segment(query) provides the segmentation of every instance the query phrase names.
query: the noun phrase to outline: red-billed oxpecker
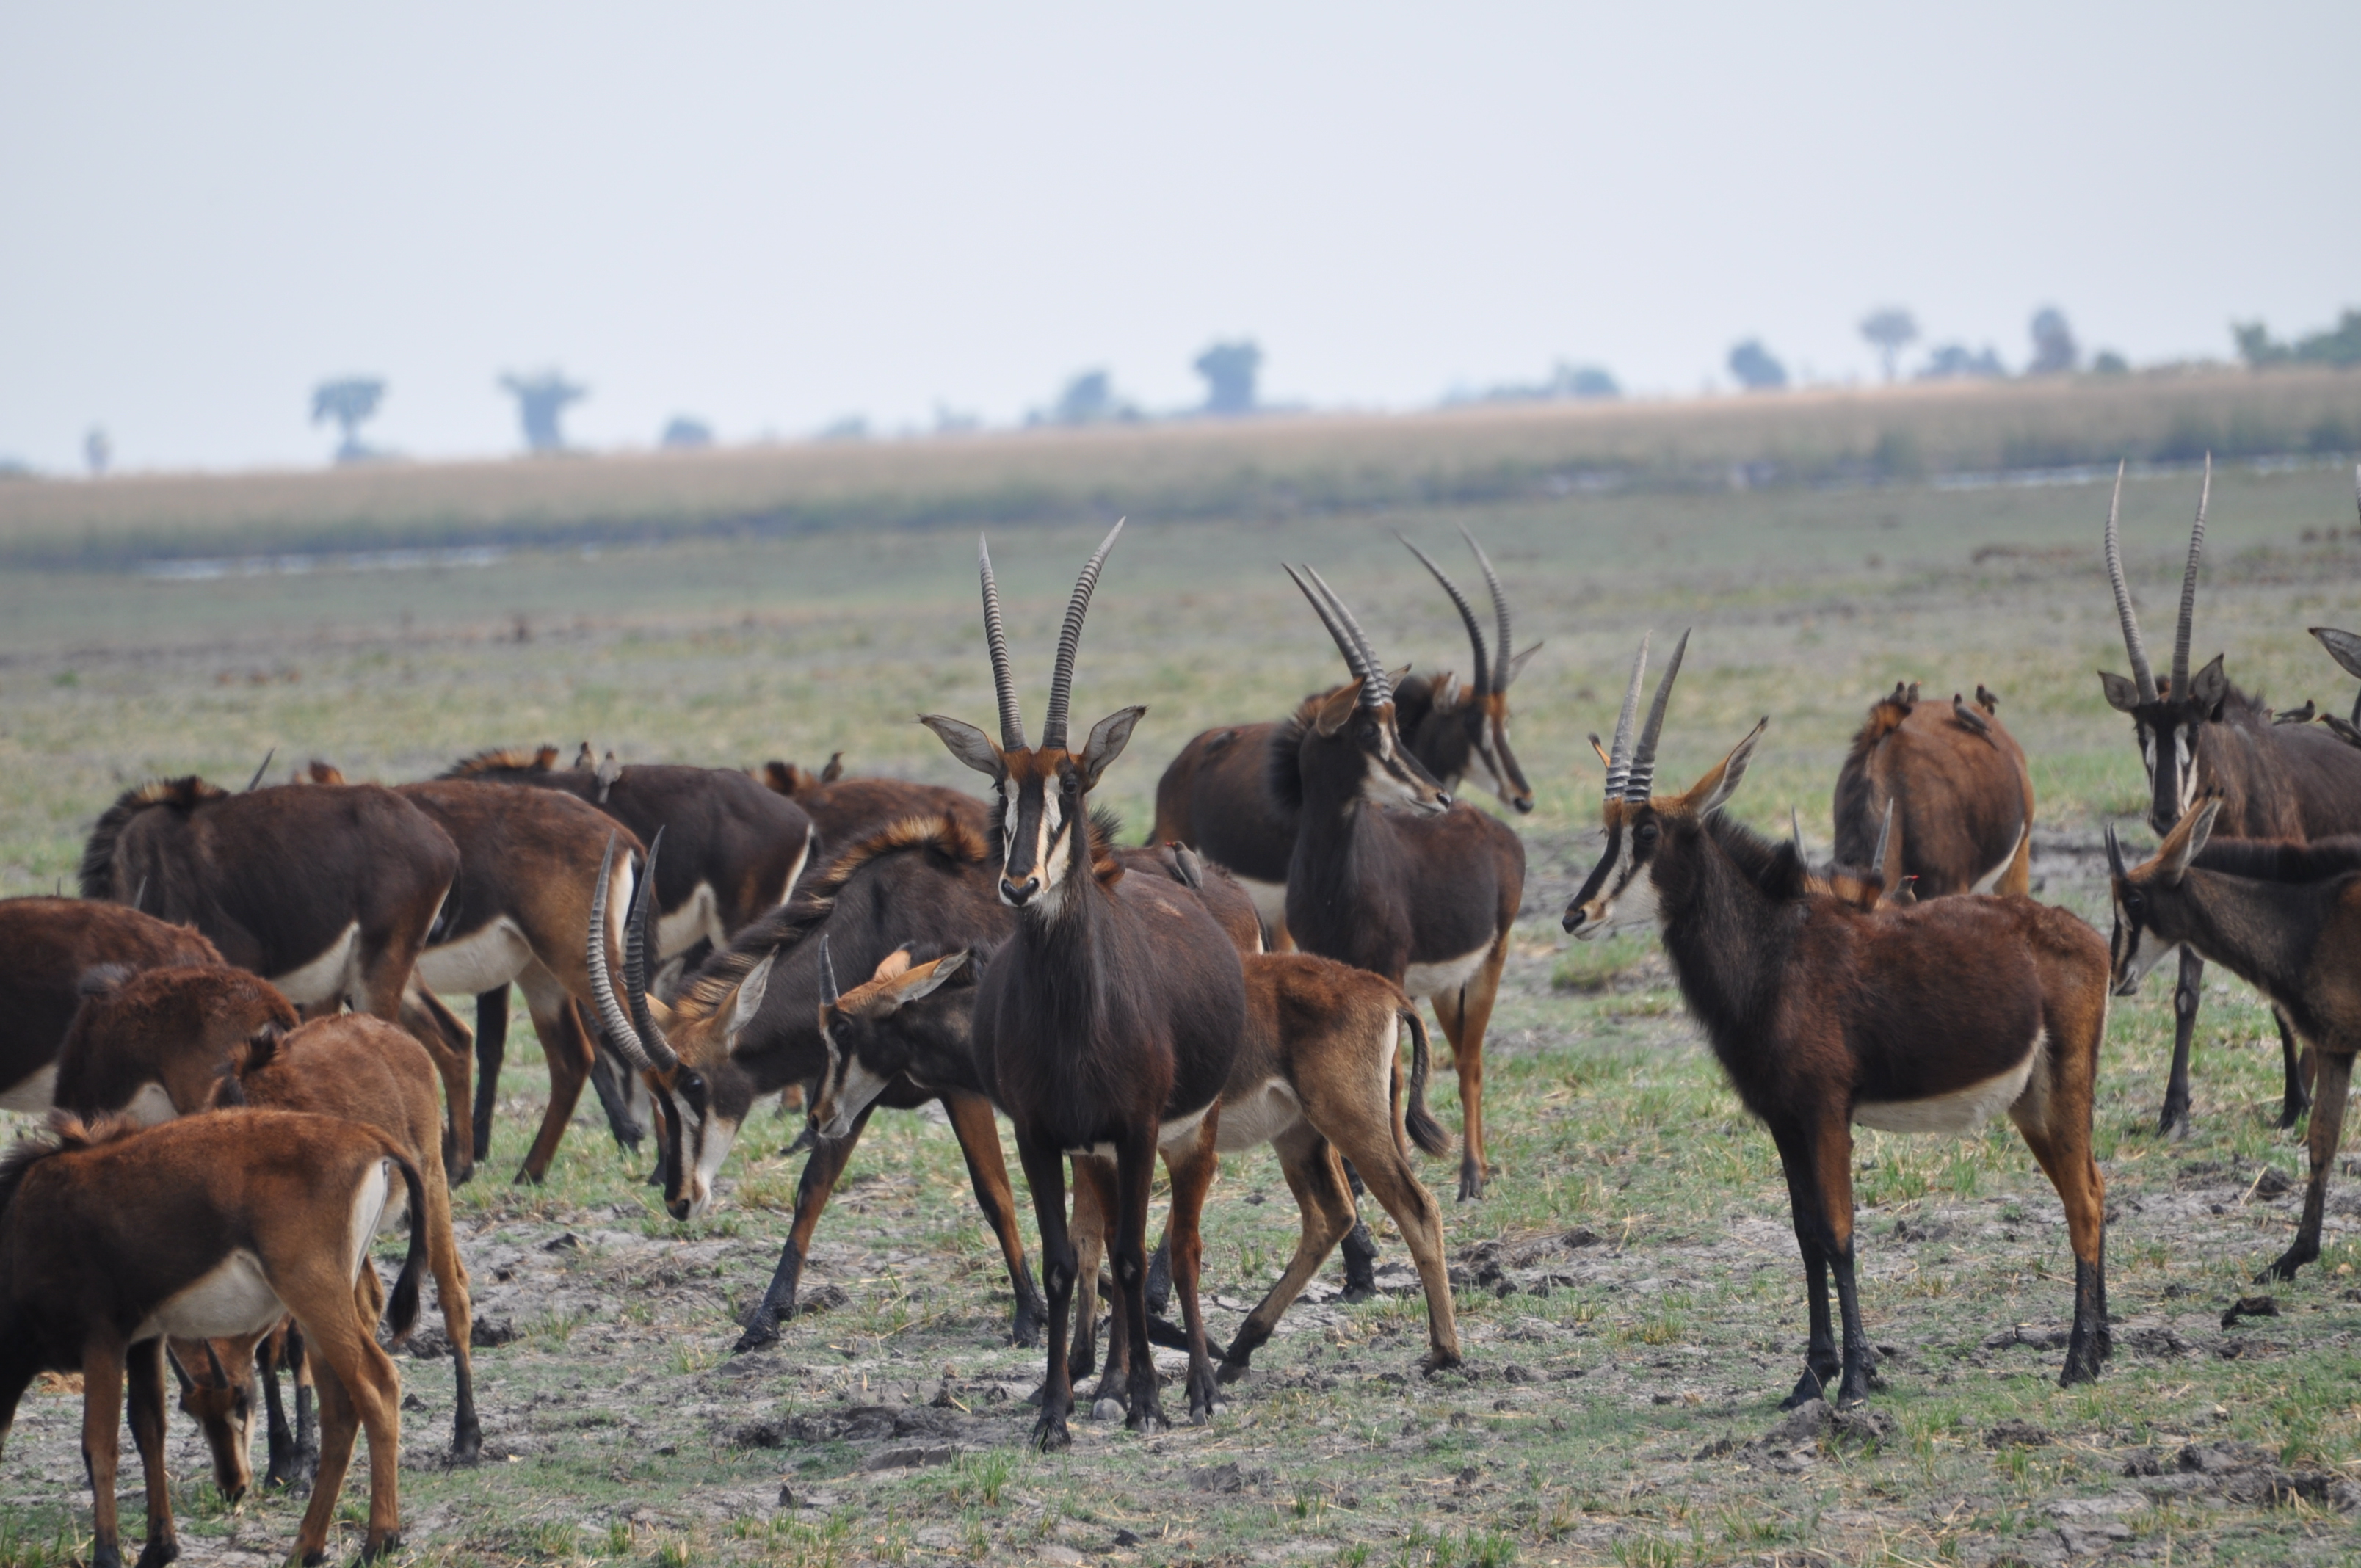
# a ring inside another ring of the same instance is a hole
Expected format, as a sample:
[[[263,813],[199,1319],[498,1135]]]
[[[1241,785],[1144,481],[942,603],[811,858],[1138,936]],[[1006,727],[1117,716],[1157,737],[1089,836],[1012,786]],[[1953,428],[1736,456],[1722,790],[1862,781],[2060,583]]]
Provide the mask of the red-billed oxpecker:
[[[1810,1333],[1806,1367],[1787,1403],[1821,1398],[1841,1372],[1834,1402],[1860,1401],[1872,1388],[1873,1361],[1856,1292],[1851,1166],[1853,1123],[1894,1132],[1967,1133],[2005,1110],[2062,1199],[2076,1262],[2074,1316],[2061,1383],[2093,1380],[2109,1349],[2103,1265],[2104,1187],[2091,1149],[2092,1109],[2108,992],[2105,943],[2075,916],[2015,895],[1940,899],[1869,913],[1812,886],[1794,846],[1761,838],[1724,814],[1768,719],[1682,795],[1656,795],[1652,782],[1667,700],[1687,644],[1686,634],[1661,680],[1636,743],[1631,731],[1647,651],[1636,662],[1610,753],[1604,816],[1606,851],[1565,913],[1565,928],[1586,939],[1619,924],[1653,922],[1686,1002],[1746,1108],[1767,1124],[1780,1157],[1808,1285]],[[1827,1279],[1833,1271],[1845,1333],[1841,1360],[1830,1328]]]
[[[2202,798],[2221,797],[2220,827],[2225,835],[2246,839],[2301,839],[2361,833],[2361,751],[2323,727],[2304,723],[2276,724],[2267,702],[2231,685],[2219,653],[2193,674],[2190,672],[2194,604],[2210,490],[2210,455],[2184,570],[2169,677],[2160,683],[2151,672],[2122,562],[2118,528],[2123,472],[2119,469],[2104,536],[2105,563],[2133,674],[2099,674],[2108,704],[2130,717],[2151,785],[2147,824],[2161,838]],[[2189,1064],[2202,983],[2203,960],[2194,949],[2182,948],[2174,995],[2175,1047],[2158,1131],[2177,1135],[2186,1131],[2190,1106]],[[2284,1062],[2280,1126],[2293,1126],[2310,1100],[2294,1034],[2284,1013],[2278,1018]]]
[[[1463,1105],[1460,1199],[1480,1198],[1488,1177],[1482,1115],[1482,1048],[1522,890],[1525,855],[1518,835],[1497,818],[1451,797],[1400,738],[1394,685],[1352,613],[1313,570],[1289,573],[1319,615],[1354,677],[1349,685],[1305,705],[1281,731],[1285,746],[1274,750],[1273,783],[1301,814],[1287,880],[1288,927],[1301,949],[1382,975],[1414,998],[1431,999],[1451,1046]]]
[[[986,635],[999,710],[1000,741],[965,721],[934,714],[921,718],[960,761],[992,778],[1004,854],[998,891],[1018,920],[981,980],[972,1030],[977,1064],[996,1104],[1010,1117],[1037,1210],[1050,1313],[1047,1382],[1033,1442],[1045,1451],[1068,1446],[1072,1387],[1067,1352],[1077,1265],[1064,1203],[1065,1157],[1113,1221],[1115,1299],[1133,1345],[1148,1345],[1147,1216],[1159,1148],[1211,1147],[1217,1124],[1216,1105],[1246,1022],[1238,948],[1190,889],[1159,876],[1126,875],[1090,818],[1089,795],[1124,748],[1144,707],[1126,706],[1097,722],[1079,751],[1069,748],[1069,705],[1082,627],[1101,566],[1122,527],[1119,521],[1082,570],[1060,630],[1040,746],[1027,744],[988,551],[978,554]],[[1192,1420],[1209,1419],[1215,1393],[1196,1293],[1196,1238],[1174,1234],[1174,1271],[1191,1341],[1188,1398]],[[1127,1424],[1145,1431],[1165,1425],[1151,1357],[1132,1358]],[[1187,1213],[1203,1195],[1174,1192],[1174,1214]]]
[[[2286,1280],[2318,1255],[2328,1182],[2338,1150],[2355,1055],[2361,1047],[2361,838],[2345,837],[2304,842],[2211,839],[2225,803],[2208,798],[2182,816],[2146,863],[2127,868],[2111,826],[2108,845],[2115,922],[2111,947],[2118,994],[2134,994],[2145,972],[2176,947],[2222,965],[2265,993],[2316,1054],[2318,1078],[2308,1131],[2310,1180],[2295,1241],[2257,1277]]]

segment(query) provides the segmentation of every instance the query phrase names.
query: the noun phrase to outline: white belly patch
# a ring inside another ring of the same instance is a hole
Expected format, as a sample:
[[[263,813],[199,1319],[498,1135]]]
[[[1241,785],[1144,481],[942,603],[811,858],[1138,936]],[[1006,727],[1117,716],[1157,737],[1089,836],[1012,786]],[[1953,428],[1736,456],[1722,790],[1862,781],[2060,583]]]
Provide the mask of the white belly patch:
[[[258,1257],[241,1248],[232,1253],[195,1282],[174,1294],[156,1309],[131,1336],[133,1343],[161,1333],[190,1339],[236,1337],[266,1330],[284,1315],[287,1310],[269,1284]]]
[[[1491,950],[1488,944],[1460,957],[1437,963],[1409,965],[1402,983],[1404,991],[1412,997],[1430,997],[1448,994],[1464,987],[1476,974]]]
[[[1234,1152],[1261,1146],[1286,1133],[1302,1120],[1301,1106],[1290,1084],[1276,1077],[1236,1099],[1224,1097],[1216,1137],[1217,1151]]]
[[[1246,894],[1266,927],[1276,931],[1285,926],[1287,883],[1258,881],[1234,873],[1233,877],[1237,886]]]
[[[2021,834],[2019,839],[1998,863],[1973,883],[1971,891],[1979,894],[1990,894],[2015,860],[2017,850],[2023,845],[2025,834],[2029,834],[2029,824]]]
[[[709,939],[718,949],[728,944],[719,917],[717,894],[708,883],[699,882],[687,900],[675,911],[659,915],[656,925],[658,956],[667,958],[686,951],[700,938]]]
[[[355,961],[360,940],[358,921],[349,924],[341,935],[320,955],[287,974],[267,977],[298,1006],[320,1006],[346,1000],[356,989]]]
[[[508,985],[533,960],[533,953],[522,931],[511,917],[505,916],[458,939],[423,950],[416,962],[414,974],[430,991],[451,995],[475,995]]]
[[[1213,1107],[1208,1105],[1192,1113],[1160,1124],[1157,1139],[1158,1147],[1161,1149],[1186,1143],[1194,1134]],[[1111,1162],[1118,1157],[1115,1145],[1103,1143],[1096,1145],[1065,1150],[1069,1157],[1093,1157]]]
[[[57,1069],[54,1062],[44,1066],[0,1091],[0,1109],[16,1112],[38,1113],[49,1110],[53,1104]]]
[[[1860,1124],[1889,1132],[1965,1134],[1978,1129],[1995,1113],[2007,1110],[2027,1093],[2037,1068],[2046,1065],[2048,1040],[2046,1031],[2038,1035],[2020,1062],[2010,1070],[1947,1094],[1905,1102],[1857,1102],[1852,1119]],[[2037,1095],[2046,1091],[2046,1075],[2031,1091]]]

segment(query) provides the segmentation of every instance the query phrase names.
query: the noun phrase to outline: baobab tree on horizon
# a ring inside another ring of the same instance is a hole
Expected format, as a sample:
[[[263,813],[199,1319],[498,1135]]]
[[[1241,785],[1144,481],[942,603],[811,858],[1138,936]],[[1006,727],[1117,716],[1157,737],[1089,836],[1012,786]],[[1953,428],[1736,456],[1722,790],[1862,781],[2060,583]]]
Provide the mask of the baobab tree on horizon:
[[[568,381],[561,373],[552,368],[532,376],[502,375],[499,385],[517,399],[522,432],[528,449],[534,453],[554,453],[566,449],[559,422],[566,406],[588,395],[588,387]]]
[[[1860,324],[1860,334],[1881,352],[1885,382],[1892,383],[1896,379],[1896,357],[1900,350],[1919,337],[1919,330],[1911,313],[1905,309],[1888,307],[1872,312]]]
[[[340,426],[343,437],[333,459],[340,464],[364,461],[373,454],[358,438],[358,427],[375,414],[384,394],[385,381],[378,378],[352,377],[320,383],[313,391],[311,422],[315,424],[331,419]]]

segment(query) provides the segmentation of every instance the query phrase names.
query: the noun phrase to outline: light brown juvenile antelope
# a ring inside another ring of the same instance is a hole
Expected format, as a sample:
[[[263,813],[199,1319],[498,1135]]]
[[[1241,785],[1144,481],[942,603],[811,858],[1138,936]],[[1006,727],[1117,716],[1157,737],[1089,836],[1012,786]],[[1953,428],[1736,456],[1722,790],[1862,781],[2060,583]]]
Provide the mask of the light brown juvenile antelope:
[[[1969,893],[2026,894],[2029,889],[2030,832],[2036,806],[2024,752],[1997,718],[1997,699],[1980,685],[1972,703],[1955,693],[1949,704],[1918,701],[1918,685],[1897,684],[1894,692],[1873,705],[1839,773],[1833,798],[1836,861],[1840,864],[1878,865],[1871,848],[1882,834],[1889,837],[1898,879],[1909,879],[1916,898]]]
[[[2061,1197],[2076,1261],[2073,1322],[2061,1383],[2093,1380],[2108,1350],[2103,1253],[2104,1192],[2090,1139],[2096,1073],[2107,1005],[2106,952],[2096,932],[2072,916],[2018,896],[1939,899],[1872,914],[1812,889],[1794,847],[1762,839],[1724,814],[1767,720],[1681,795],[1654,795],[1652,777],[1667,701],[1686,648],[1686,636],[1662,679],[1636,745],[1631,731],[1646,653],[1636,662],[1610,754],[1604,817],[1607,850],[1565,911],[1565,928],[1587,938],[1620,923],[1653,922],[1685,996],[1743,1104],[1766,1124],[1781,1157],[1809,1290],[1810,1334],[1806,1367],[1787,1403],[1820,1398],[1841,1371],[1836,1403],[1865,1398],[1874,1369],[1855,1288],[1851,1124],[1899,1132],[1965,1132],[2005,1110]],[[1846,1335],[1839,1361],[1827,1304],[1832,1271]]]
[[[2144,973],[2176,946],[2225,967],[2265,994],[2316,1054],[2319,1076],[2308,1131],[2310,1181],[2296,1239],[2258,1277],[2285,1280],[2318,1256],[2327,1187],[2338,1149],[2356,1051],[2361,1049],[2361,837],[2286,842],[2210,838],[2224,803],[2205,799],[2182,816],[2147,862],[2128,868],[2110,827],[2108,843],[2115,919],[2111,949],[2118,994],[2134,994]]]
[[[82,996],[82,977],[104,966],[126,974],[165,965],[219,964],[222,959],[211,942],[193,930],[164,922],[128,907],[78,898],[36,896],[0,900],[0,1109],[38,1113],[52,1106],[57,1054]]]
[[[83,1381],[83,1447],[94,1499],[94,1568],[121,1568],[115,1478],[126,1376],[132,1431],[146,1471],[148,1530],[140,1565],[159,1568],[178,1555],[164,1456],[163,1341],[226,1339],[260,1332],[291,1313],[301,1326],[318,1376],[323,1438],[319,1473],[292,1552],[304,1564],[322,1563],[357,1428],[369,1435],[370,1497],[363,1557],[375,1559],[399,1545],[400,1378],[375,1337],[379,1286],[368,1255],[381,1215],[399,1190],[423,1210],[423,1179],[403,1152],[377,1130],[337,1118],[274,1111],[243,1111],[180,1120],[140,1133],[125,1121],[93,1128],[56,1113],[51,1137],[21,1144],[0,1166],[0,1441],[30,1380],[40,1371],[80,1373]],[[414,1323],[426,1251],[424,1227],[415,1228],[387,1314],[397,1343]]]

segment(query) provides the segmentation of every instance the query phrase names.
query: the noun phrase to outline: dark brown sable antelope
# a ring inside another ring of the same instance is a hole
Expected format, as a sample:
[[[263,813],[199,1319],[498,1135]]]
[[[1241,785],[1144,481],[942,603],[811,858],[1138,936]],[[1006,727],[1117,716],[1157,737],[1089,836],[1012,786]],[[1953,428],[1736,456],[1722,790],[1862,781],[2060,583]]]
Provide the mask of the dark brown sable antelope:
[[[969,793],[946,787],[883,777],[843,777],[840,752],[817,774],[775,759],[765,763],[763,775],[768,788],[790,799],[811,818],[818,847],[804,875],[808,882],[830,860],[873,833],[903,820],[951,818],[980,836],[988,832],[989,812],[984,803]]]
[[[1284,788],[1273,789],[1274,773],[1292,773],[1294,743],[1283,721],[1202,731],[1182,748],[1159,782],[1152,843],[1187,843],[1239,877],[1254,895],[1278,946],[1286,948],[1285,890],[1296,830],[1297,806]],[[1497,641],[1488,649],[1481,622],[1459,587],[1413,543],[1401,540],[1438,580],[1461,617],[1471,641],[1474,679],[1463,685],[1451,674],[1398,675],[1394,682],[1396,725],[1402,743],[1437,782],[1451,789],[1479,764],[1502,802],[1521,814],[1532,810],[1532,793],[1510,746],[1509,687],[1540,643],[1511,656],[1510,609],[1497,574],[1480,546],[1461,529],[1483,572],[1495,610]]]
[[[125,793],[100,818],[84,850],[80,874],[83,897],[126,903],[203,933],[228,963],[267,977],[307,1014],[349,1007],[407,1026],[427,1047],[444,1080],[453,1136],[452,1179],[463,1181],[473,1168],[467,1028],[429,992],[411,985],[418,955],[436,939],[435,926],[459,869],[459,853],[447,834],[407,799],[378,785],[266,787],[234,795],[192,776],[150,784]]]
[[[2060,1195],[2077,1261],[2074,1319],[2061,1383],[2093,1380],[2109,1349],[2103,1268],[2103,1182],[2092,1154],[2091,1118],[2108,989],[2103,942],[2080,919],[2018,896],[1934,900],[1872,915],[1811,890],[1794,847],[1763,839],[1724,815],[1767,719],[1682,795],[1652,795],[1654,760],[1668,696],[1686,649],[1686,635],[1661,681],[1635,747],[1631,726],[1645,654],[1635,667],[1610,757],[1604,816],[1607,850],[1565,913],[1565,928],[1587,938],[1616,925],[1653,919],[1686,998],[1745,1106],[1767,1124],[1780,1155],[1808,1283],[1810,1331],[1806,1366],[1787,1403],[1819,1398],[1841,1369],[1837,1403],[1864,1398],[1874,1369],[1855,1293],[1851,1124],[1900,1132],[1968,1132],[2004,1109]],[[1840,1362],[1830,1328],[1827,1280],[1833,1270],[1846,1337]]]
[[[222,959],[213,944],[198,933],[122,906],[73,898],[34,896],[0,900],[0,1109],[38,1113],[52,1104],[58,1051],[82,999],[81,977],[104,965],[124,973],[169,965],[219,964]]]
[[[1272,785],[1300,816],[1287,881],[1288,927],[1302,949],[1383,975],[1413,997],[1431,1000],[1452,1047],[1464,1113],[1460,1199],[1480,1198],[1488,1177],[1482,1115],[1482,1048],[1522,890],[1525,854],[1517,833],[1495,817],[1450,797],[1399,738],[1391,682],[1351,612],[1308,567],[1310,581],[1288,570],[1326,625],[1355,680],[1324,698],[1308,699],[1273,743]]]
[[[1339,1156],[1349,1157],[1401,1230],[1425,1286],[1430,1321],[1429,1369],[1457,1365],[1460,1359],[1439,1210],[1409,1161],[1412,1146],[1439,1156],[1449,1140],[1424,1106],[1428,1036],[1411,1002],[1382,977],[1306,955],[1257,955],[1244,959],[1247,1025],[1219,1102],[1218,1153],[1273,1144],[1302,1218],[1298,1248],[1285,1273],[1250,1314],[1222,1359],[1218,1381],[1239,1378],[1286,1310],[1356,1221],[1353,1198]],[[974,963],[964,950],[915,965],[902,949],[889,956],[866,983],[824,1004],[830,1065],[812,1100],[811,1122],[821,1138],[842,1136],[886,1086],[899,1078],[940,1089],[981,1090],[971,1037]],[[1093,1245],[1082,1247],[1078,1323],[1090,1324],[1098,1260]],[[1107,1366],[1107,1393],[1115,1395],[1127,1376],[1126,1344],[1119,1317]],[[1171,1173],[1175,1191],[1203,1191],[1211,1176],[1181,1168]],[[1404,1097],[1399,1051],[1406,1033],[1411,1067]]]
[[[1067,1346],[1078,1266],[1064,1205],[1065,1159],[1071,1155],[1076,1180],[1093,1186],[1100,1214],[1113,1216],[1115,1301],[1131,1344],[1148,1345],[1146,1223],[1158,1151],[1196,1146],[1209,1153],[1218,1123],[1216,1105],[1244,1030],[1245,1003],[1238,949],[1193,893],[1166,878],[1125,874],[1123,863],[1090,853],[1088,795],[1123,750],[1144,708],[1124,707],[1097,722],[1079,753],[1068,749],[1068,710],[1080,634],[1100,567],[1121,529],[1120,521],[1082,568],[1061,628],[1040,746],[1027,745],[988,554],[979,552],[985,627],[999,708],[1001,741],[962,720],[930,714],[922,718],[960,761],[994,779],[1003,850],[998,895],[1018,913],[1014,930],[980,981],[973,1028],[979,1074],[1011,1121],[1038,1213],[1049,1307],[1047,1383],[1033,1441],[1044,1450],[1068,1446],[1072,1390]],[[1203,1197],[1176,1185],[1172,1196],[1174,1274],[1191,1341],[1188,1393],[1192,1419],[1210,1418],[1214,1388],[1196,1291],[1197,1237],[1187,1221]],[[1164,1425],[1152,1357],[1141,1353],[1130,1365],[1128,1424],[1145,1429]]]
[[[596,1047],[585,1022],[595,1009],[581,939],[605,846],[616,828],[611,818],[583,802],[553,790],[523,793],[473,779],[410,783],[395,788],[446,832],[459,850],[460,866],[431,945],[419,955],[414,977],[435,992],[505,998],[511,982],[521,989],[551,1074],[551,1093],[538,1133],[519,1170],[518,1181],[543,1180],[595,1063]],[[504,1028],[478,1034],[478,1078],[473,1109],[474,1157],[488,1156],[504,1043]],[[630,901],[629,869],[609,945],[620,948],[620,909]],[[344,784],[335,770],[315,762],[311,770],[315,783]],[[642,853],[639,839],[626,833],[620,841],[627,857]]]
[[[2208,839],[2225,805],[2208,799],[2183,815],[2147,862],[2128,870],[2111,827],[2108,841],[2115,919],[2112,948],[2117,994],[2133,995],[2146,971],[2176,946],[2229,969],[2267,995],[2316,1053],[2319,1080],[2309,1127],[2310,1183],[2295,1241],[2257,1277],[2290,1280],[2301,1265],[2317,1259],[2328,1182],[2338,1149],[2355,1056],[2361,1047],[2361,987],[2356,982],[2356,955],[2361,955],[2361,839],[2347,837],[2306,842]]]
[[[377,1558],[398,1545],[399,1376],[375,1338],[380,1289],[368,1254],[380,1215],[400,1190],[415,1208],[424,1204],[423,1177],[400,1148],[375,1129],[324,1116],[260,1110],[185,1119],[136,1134],[126,1121],[93,1128],[57,1113],[49,1139],[23,1142],[0,1166],[0,1438],[4,1438],[26,1387],[40,1371],[80,1372],[84,1385],[83,1449],[93,1494],[96,1568],[120,1568],[116,1475],[126,1379],[132,1431],[146,1475],[148,1525],[142,1568],[159,1568],[177,1556],[164,1449],[164,1339],[207,1340],[257,1333],[291,1313],[300,1324],[318,1375],[323,1437],[320,1472],[297,1536],[294,1555],[306,1565],[322,1562],[357,1427],[366,1427],[370,1449],[370,1499],[364,1557]],[[391,1297],[389,1319],[397,1343],[414,1323],[425,1256],[424,1228],[416,1228]]]
[[[611,753],[594,768],[587,741],[573,768],[558,769],[556,749],[488,751],[459,762],[442,777],[526,785],[564,792],[596,806],[647,844],[664,830],[671,847],[656,888],[653,962],[660,966],[727,944],[735,933],[787,900],[811,856],[814,836],[811,821],[798,806],[740,771],[671,764],[618,764]],[[489,1097],[496,1085],[509,1017],[505,985],[478,996],[477,1040]],[[636,1146],[639,1129],[602,1062],[593,1078],[618,1138]]]
[[[2025,894],[2029,890],[2029,850],[2035,796],[2023,751],[1996,717],[1997,699],[1980,685],[1973,703],[1955,694],[1948,706],[1918,701],[1918,685],[1900,684],[1872,707],[1839,774],[1834,795],[1835,859],[1839,865],[1877,866],[1872,849],[1889,820],[1897,876],[1909,880],[1917,898],[1968,893]]]
[[[2231,685],[2220,654],[2191,675],[2193,609],[2210,488],[2210,457],[2185,568],[2169,679],[2159,683],[2151,673],[2122,564],[2118,531],[2122,475],[2120,467],[2104,536],[2105,560],[2133,674],[2099,674],[2109,705],[2130,716],[2151,786],[2148,826],[2161,837],[2203,797],[2222,798],[2220,825],[2225,835],[2245,839],[2302,839],[2361,833],[2361,751],[2320,725],[2275,723],[2267,702]],[[2174,994],[2175,1047],[2158,1127],[2164,1134],[2186,1131],[2190,1107],[2189,1062],[2202,989],[2203,960],[2193,948],[2182,948]],[[2285,1074],[2280,1126],[2293,1126],[2310,1101],[2296,1038],[2283,1010],[2279,1016]]]
[[[123,979],[97,973],[60,1057],[59,1105],[84,1120],[122,1114],[148,1125],[202,1112],[242,1105],[338,1116],[376,1128],[400,1147],[423,1175],[425,1199],[421,1219],[455,1363],[454,1461],[472,1464],[480,1451],[480,1431],[473,1401],[468,1278],[453,1235],[433,1062],[410,1033],[364,1014],[337,1014],[300,1025],[288,999],[266,982],[239,970],[211,967],[155,970]],[[225,1494],[243,1489],[250,1476],[242,1442],[231,1442],[230,1416],[251,1401],[201,1398],[184,1383],[184,1408],[199,1404]],[[207,1354],[192,1345],[178,1357],[183,1368],[208,1363],[247,1368],[254,1365],[258,1335]],[[274,1462],[291,1450],[285,1429],[274,1420],[269,1444]],[[275,1418],[280,1409],[274,1386],[267,1402]]]

